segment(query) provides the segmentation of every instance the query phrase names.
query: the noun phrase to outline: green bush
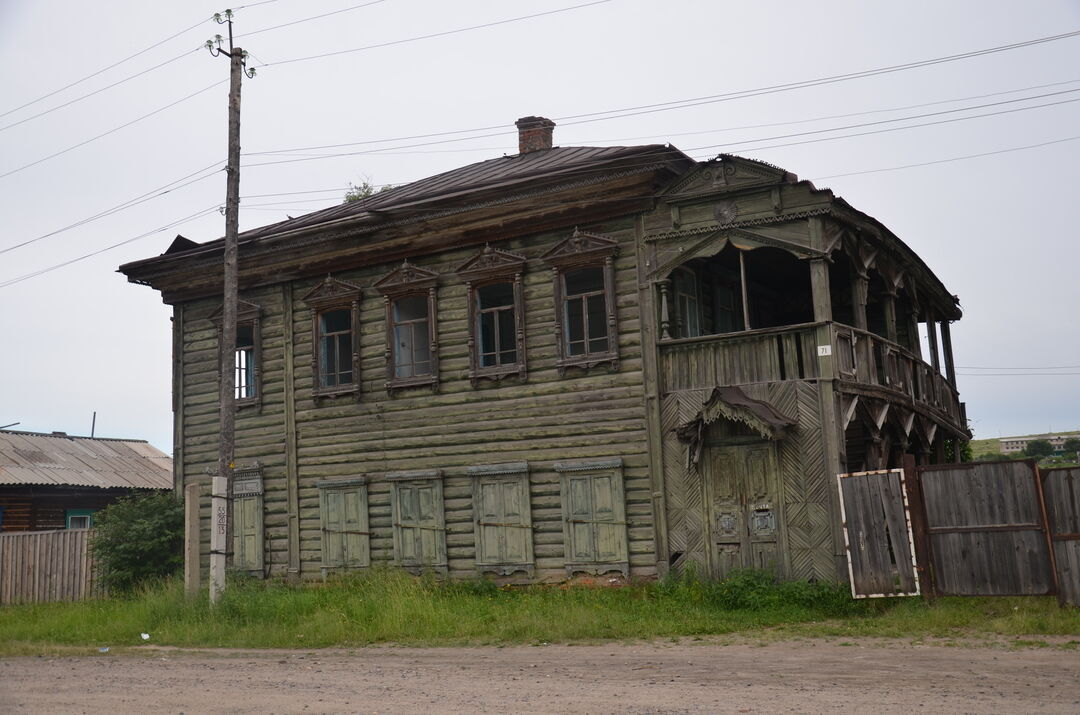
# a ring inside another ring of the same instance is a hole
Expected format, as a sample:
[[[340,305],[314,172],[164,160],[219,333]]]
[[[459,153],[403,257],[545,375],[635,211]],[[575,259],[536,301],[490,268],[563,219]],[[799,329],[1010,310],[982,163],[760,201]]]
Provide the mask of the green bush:
[[[144,583],[174,574],[183,567],[182,547],[183,541],[183,505],[171,492],[155,492],[124,497],[96,514],[91,547],[101,585],[114,594],[130,593]]]

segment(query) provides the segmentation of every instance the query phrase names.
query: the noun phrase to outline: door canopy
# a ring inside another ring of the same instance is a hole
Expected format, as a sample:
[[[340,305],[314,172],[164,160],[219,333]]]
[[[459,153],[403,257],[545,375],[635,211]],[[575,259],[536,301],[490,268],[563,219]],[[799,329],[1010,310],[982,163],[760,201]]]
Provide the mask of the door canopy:
[[[695,464],[699,463],[706,427],[721,418],[744,424],[767,440],[776,440],[783,439],[796,422],[781,413],[770,403],[747,396],[738,386],[714,387],[714,389],[694,419],[676,428],[676,433],[680,441],[688,444],[688,459]]]

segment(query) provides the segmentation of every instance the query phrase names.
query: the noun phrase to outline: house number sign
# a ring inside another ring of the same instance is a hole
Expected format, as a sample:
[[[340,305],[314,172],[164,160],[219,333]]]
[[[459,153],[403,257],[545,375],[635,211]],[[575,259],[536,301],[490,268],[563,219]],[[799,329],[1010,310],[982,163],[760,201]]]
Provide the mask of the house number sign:
[[[221,535],[226,535],[227,517],[227,511],[225,506],[219,506],[217,512],[217,517],[216,521],[217,525],[217,533]]]

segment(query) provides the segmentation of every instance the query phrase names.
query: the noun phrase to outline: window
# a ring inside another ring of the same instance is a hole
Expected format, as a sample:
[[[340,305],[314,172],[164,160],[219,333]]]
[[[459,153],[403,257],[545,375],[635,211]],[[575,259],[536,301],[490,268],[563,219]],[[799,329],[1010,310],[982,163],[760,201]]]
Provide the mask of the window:
[[[561,498],[564,518],[565,566],[568,577],[577,572],[600,574],[617,570],[628,578],[629,574],[626,519],[623,492],[622,459],[592,462],[556,463],[553,468],[560,473]]]
[[[322,525],[322,561],[324,573],[331,569],[363,568],[370,565],[370,541],[367,486],[363,478],[316,483],[320,491],[320,509]]]
[[[445,575],[447,567],[446,538],[444,516],[442,473],[438,470],[391,473],[386,476],[392,485],[391,504],[394,532],[394,550],[395,562],[405,568],[415,571],[432,570]]]
[[[256,463],[251,465],[237,465],[233,473],[233,569],[257,576],[263,576],[264,558],[263,483],[260,464]]]
[[[554,269],[554,289],[556,305],[556,340],[559,358],[558,365],[561,371],[570,366],[590,367],[605,362],[617,368],[618,354],[614,283],[614,257],[618,242],[606,236],[575,230],[571,237],[561,242],[543,257]]]
[[[474,385],[482,378],[500,379],[508,375],[526,376],[525,342],[522,275],[526,259],[522,256],[488,246],[458,269],[457,274],[466,281],[469,305],[469,323],[470,378]]]
[[[347,309],[333,309],[318,314],[318,333],[319,389],[334,388],[352,384],[354,380],[352,353],[353,337],[351,311]]]
[[[697,337],[703,334],[702,325],[702,316],[699,281],[693,270],[684,267],[676,270],[673,275],[674,290],[677,314],[679,323],[678,335],[684,338]]]
[[[412,265],[406,262],[374,284],[383,294],[386,307],[386,349],[387,371],[386,389],[390,392],[399,388],[428,385],[435,387],[438,382],[438,350],[435,321],[437,313],[436,294],[437,274]]]
[[[68,509],[66,512],[66,529],[90,529],[93,525],[93,519],[92,515],[94,510],[90,509]]]
[[[312,325],[313,345],[312,356],[313,392],[315,396],[332,396],[359,391],[359,304],[361,293],[359,286],[327,276],[325,280],[321,282],[302,298],[312,309]]]
[[[237,322],[235,348],[233,364],[234,398],[238,407],[254,404],[258,404],[260,398],[261,366],[261,333],[261,306],[239,299],[237,306]],[[212,313],[210,318],[217,326],[220,340],[223,318],[223,305]]]
[[[391,301],[391,314],[393,378],[403,380],[431,375],[432,369],[430,338],[430,319],[426,294],[402,296]]]
[[[534,559],[528,472],[528,464],[516,463],[469,467],[468,471],[473,479],[473,497],[476,549],[475,561],[479,571],[509,575],[520,571],[532,578]]]

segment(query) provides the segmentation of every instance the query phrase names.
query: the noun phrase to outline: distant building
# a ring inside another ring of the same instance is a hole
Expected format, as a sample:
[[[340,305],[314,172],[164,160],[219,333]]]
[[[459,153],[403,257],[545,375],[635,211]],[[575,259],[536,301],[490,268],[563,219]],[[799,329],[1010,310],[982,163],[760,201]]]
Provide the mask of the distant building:
[[[1048,440],[1056,452],[1064,450],[1064,442],[1071,438],[1080,438],[1080,433],[1054,433],[1021,437],[1011,437],[1001,438],[999,441],[1002,453],[1007,454],[1019,453],[1024,452],[1028,444],[1034,440]]]
[[[93,527],[94,513],[124,496],[143,490],[166,490],[172,488],[172,458],[144,441],[69,436],[64,432],[42,433],[0,430],[0,532],[35,531]]]

